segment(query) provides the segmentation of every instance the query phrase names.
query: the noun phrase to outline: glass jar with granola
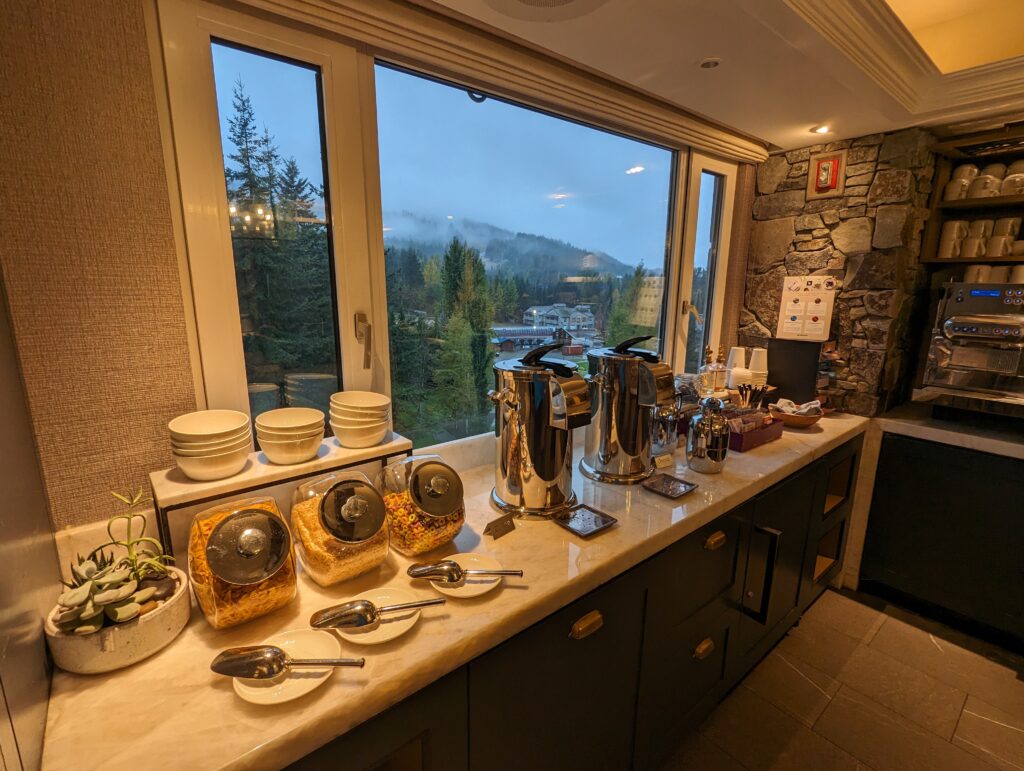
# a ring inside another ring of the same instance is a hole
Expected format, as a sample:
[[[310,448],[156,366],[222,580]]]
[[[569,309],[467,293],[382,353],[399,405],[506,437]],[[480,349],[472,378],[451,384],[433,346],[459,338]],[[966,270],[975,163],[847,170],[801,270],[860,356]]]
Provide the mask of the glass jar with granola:
[[[217,629],[233,626],[266,614],[290,602],[296,595],[296,574],[291,535],[274,499],[270,497],[258,497],[216,505],[199,513],[192,520],[188,550],[189,574],[198,603],[209,623]]]
[[[421,455],[398,460],[387,465],[378,475],[376,483],[383,496],[387,509],[392,547],[407,556],[418,555],[432,550],[453,540],[463,526],[465,519],[462,482],[458,474],[436,455]]]
[[[359,576],[380,565],[387,557],[389,546],[386,509],[381,496],[366,476],[358,472],[335,472],[312,480],[297,487],[293,497],[291,524],[297,540],[298,553],[304,569],[317,584],[328,586]]]

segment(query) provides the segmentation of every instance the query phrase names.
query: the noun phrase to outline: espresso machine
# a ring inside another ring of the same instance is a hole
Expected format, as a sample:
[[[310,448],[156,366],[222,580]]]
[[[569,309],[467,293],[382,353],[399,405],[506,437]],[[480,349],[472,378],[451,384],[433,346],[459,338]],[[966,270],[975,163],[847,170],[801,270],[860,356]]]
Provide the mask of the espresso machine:
[[[589,386],[577,372],[575,363],[545,356],[561,347],[561,342],[536,347],[519,359],[504,360],[494,363],[495,389],[488,393],[496,408],[495,431],[496,437],[495,484],[491,498],[492,505],[500,511],[526,517],[552,517],[575,505],[576,497],[572,490],[573,430],[590,422]]]
[[[992,413],[1015,417],[1024,417],[1024,284],[984,284],[950,283],[943,290],[924,368],[922,388],[914,391],[913,400],[928,402],[940,407]]]
[[[587,477],[601,482],[631,484],[646,478],[653,472],[652,429],[656,411],[673,407],[675,403],[674,377],[671,369],[653,352],[632,347],[651,338],[647,336],[629,339],[612,348],[599,348],[587,352],[592,416],[585,433],[585,454],[579,469]]]

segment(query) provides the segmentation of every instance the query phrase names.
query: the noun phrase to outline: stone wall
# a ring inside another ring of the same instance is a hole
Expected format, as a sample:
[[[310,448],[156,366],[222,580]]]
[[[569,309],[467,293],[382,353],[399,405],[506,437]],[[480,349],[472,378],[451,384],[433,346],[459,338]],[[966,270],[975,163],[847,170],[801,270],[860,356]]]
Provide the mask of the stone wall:
[[[817,145],[774,155],[758,167],[744,306],[740,314],[740,344],[753,344],[775,335],[783,280],[788,275],[831,274],[843,279],[833,315],[830,339],[837,340],[841,360],[829,396],[831,406],[864,415],[874,415],[904,400],[913,365],[908,321],[921,304],[926,277],[917,262],[935,162],[931,147],[935,139],[925,129],[912,129]],[[848,149],[844,196],[807,200],[805,195],[809,170],[809,156],[817,152]]]

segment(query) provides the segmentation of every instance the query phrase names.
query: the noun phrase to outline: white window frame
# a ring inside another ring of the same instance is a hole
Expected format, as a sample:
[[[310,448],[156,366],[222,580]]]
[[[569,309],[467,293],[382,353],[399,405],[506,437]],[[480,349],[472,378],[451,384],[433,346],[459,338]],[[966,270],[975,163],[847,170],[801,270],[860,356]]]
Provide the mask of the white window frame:
[[[682,219],[682,250],[678,273],[679,279],[674,305],[674,343],[671,357],[674,372],[684,372],[689,326],[688,304],[692,291],[701,173],[708,172],[718,175],[723,183],[718,237],[716,243],[713,284],[710,288],[711,308],[710,318],[704,321],[711,324],[708,339],[716,350],[720,347],[724,313],[726,284],[738,166],[736,163],[716,158],[694,150],[690,155],[689,166],[683,178],[685,215]]]
[[[195,330],[204,394],[197,394],[211,408],[232,408],[248,412],[248,393],[231,241],[228,229],[227,197],[210,41],[214,37],[319,67],[322,75],[330,208],[337,291],[335,299],[339,322],[338,358],[344,388],[390,392],[387,304],[377,138],[374,66],[379,61],[431,77],[452,79],[426,55],[420,63],[368,46],[352,47],[329,36],[297,30],[290,26],[198,0],[154,0],[157,9],[164,78],[170,113],[163,125],[165,140],[173,147],[182,209],[189,276],[182,281],[192,288],[194,316],[187,320]],[[725,178],[710,340],[720,336],[737,164],[696,152],[672,136],[652,137],[640,116],[631,135],[675,152],[666,263],[668,278],[663,303],[662,352],[682,372],[688,324],[680,315],[681,299],[690,297],[700,171],[710,170]],[[581,97],[575,92],[567,95],[564,112],[540,103],[532,94],[505,93],[501,96],[521,105],[630,137],[618,120],[597,121],[594,111],[581,118]],[[363,369],[363,346],[355,339],[354,316],[358,312],[367,313],[372,325],[372,366]],[[720,137],[722,132],[711,127],[708,136]],[[567,69],[567,83],[577,76]]]
[[[202,374],[208,406],[250,411],[232,247],[228,227],[227,197],[210,40],[221,39],[320,67],[323,92],[327,182],[331,197],[329,210],[336,279],[335,301],[339,322],[338,359],[344,389],[387,390],[387,366],[379,366],[382,350],[386,352],[386,306],[378,306],[371,291],[375,244],[371,222],[380,220],[379,203],[373,206],[377,167],[366,163],[370,154],[375,165],[375,129],[369,137],[364,132],[374,119],[364,115],[367,89],[367,55],[325,37],[296,31],[268,21],[195,0],[158,0],[158,9],[186,241]],[[373,355],[370,369],[363,367],[363,346],[356,339],[354,317],[365,312],[372,325]]]

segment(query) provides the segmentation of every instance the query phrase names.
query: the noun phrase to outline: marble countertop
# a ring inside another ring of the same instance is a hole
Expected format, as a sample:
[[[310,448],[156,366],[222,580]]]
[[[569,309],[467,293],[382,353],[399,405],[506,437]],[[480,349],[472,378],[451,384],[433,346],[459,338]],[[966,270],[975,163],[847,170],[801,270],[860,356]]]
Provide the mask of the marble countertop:
[[[91,769],[134,765],[142,761],[150,768],[202,768],[239,769],[282,767],[330,741],[637,564],[864,431],[870,421],[853,415],[830,415],[807,431],[786,430],[781,439],[745,454],[731,453],[722,474],[701,476],[687,469],[682,451],[676,454],[676,473],[700,484],[698,490],[674,502],[639,488],[598,484],[574,473],[574,486],[580,501],[617,516],[620,524],[586,542],[549,521],[519,521],[513,532],[496,541],[482,534],[485,524],[496,516],[488,502],[494,468],[486,464],[463,472],[468,520],[454,543],[430,556],[469,550],[493,555],[506,567],[524,569],[523,579],[508,579],[500,588],[473,600],[449,600],[445,606],[428,611],[409,634],[383,645],[364,647],[341,641],[343,655],[366,656],[363,670],[339,670],[321,687],[297,701],[272,707],[252,705],[236,697],[229,679],[212,674],[207,666],[219,650],[236,645],[255,644],[280,631],[306,626],[310,613],[382,585],[404,585],[423,598],[437,596],[430,587],[411,582],[404,573],[410,560],[392,552],[383,566],[361,577],[325,590],[301,575],[297,599],[283,609],[235,628],[218,632],[208,625],[197,608],[182,635],[160,653],[125,670],[104,675],[78,676],[58,671],[53,677],[43,756],[43,769]]]
[[[931,408],[924,403],[910,402],[881,415],[872,421],[872,429],[966,448],[1024,460],[1024,430],[1018,427],[1020,420],[1007,418],[1004,425],[998,426],[976,424],[967,418],[955,422],[935,419],[931,415]]]

